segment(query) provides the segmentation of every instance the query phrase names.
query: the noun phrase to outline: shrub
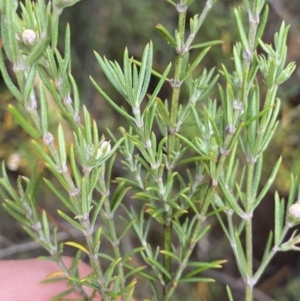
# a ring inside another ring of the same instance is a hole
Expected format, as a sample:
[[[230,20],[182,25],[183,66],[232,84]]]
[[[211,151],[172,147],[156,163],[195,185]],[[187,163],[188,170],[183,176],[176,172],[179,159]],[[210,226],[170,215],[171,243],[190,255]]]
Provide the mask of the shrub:
[[[282,158],[276,162],[267,182],[261,188],[260,179],[263,167],[263,155],[277,128],[280,100],[276,98],[278,87],[289,78],[295,68],[294,63],[286,64],[288,26],[283,23],[274,36],[274,45],[268,45],[261,40],[268,17],[268,7],[263,0],[252,1],[244,0],[244,8],[236,8],[234,12],[239,38],[233,49],[234,70],[230,71],[223,65],[219,71],[205,69],[205,56],[219,40],[196,44],[194,40],[216,0],[207,0],[201,13],[186,21],[187,11],[193,0],[167,1],[178,15],[178,25],[173,35],[161,24],[155,26],[175,52],[174,63],[168,65],[161,74],[152,67],[153,46],[151,41],[145,47],[140,62],[124,51],[123,64],[111,61],[95,52],[96,60],[109,81],[126,102],[126,108],[121,106],[106,93],[92,77],[91,82],[98,92],[126,122],[126,127],[120,128],[121,137],[109,130],[107,138],[99,134],[97,124],[85,107],[81,107],[79,90],[72,74],[71,61],[70,28],[66,27],[64,52],[57,50],[59,17],[66,7],[75,4],[78,0],[54,0],[51,4],[41,0],[36,2],[0,0],[2,48],[0,58],[0,67],[4,81],[19,104],[9,105],[8,110],[31,137],[33,145],[59,184],[44,178],[44,182],[52,192],[65,206],[65,210],[57,210],[60,217],[83,233],[85,244],[71,241],[64,243],[79,250],[69,271],[62,261],[64,244],[58,244],[56,237],[57,230],[49,221],[45,211],[38,212],[36,206],[36,193],[42,179],[41,171],[35,164],[30,178],[19,176],[15,189],[9,181],[4,164],[0,181],[5,209],[22,224],[27,233],[45,248],[73,285],[72,289],[80,291],[84,300],[89,300],[82,288],[83,283],[102,295],[104,301],[119,299],[130,300],[137,282],[143,276],[148,282],[153,300],[170,300],[180,282],[199,282],[213,280],[199,276],[200,272],[213,268],[220,268],[225,261],[201,262],[191,260],[191,253],[211,228],[208,217],[216,216],[229,242],[245,287],[245,301],[253,300],[253,289],[266,267],[277,252],[299,249],[300,236],[294,232],[291,237],[285,238],[289,229],[300,222],[300,202],[295,200],[298,190],[298,179],[292,177],[290,192],[286,202],[275,192],[275,225],[266,244],[265,253],[257,270],[253,269],[253,215],[274,181]],[[58,125],[56,135],[49,128],[49,114],[48,109],[50,98],[56,103],[58,112],[66,122]],[[81,253],[87,253],[93,272],[90,277],[79,280],[76,269]],[[163,245],[154,246],[149,243],[148,233],[152,223],[158,223],[163,236]],[[134,231],[141,245],[128,251],[121,245],[130,230]],[[121,164],[127,174],[114,178],[112,171],[117,156],[121,156]],[[162,85],[171,85],[172,91],[169,99],[163,100],[159,97]],[[125,195],[130,195],[142,205],[138,209],[123,202]],[[11,79],[4,63],[4,54],[12,64],[16,82]],[[120,234],[116,232],[117,210],[122,213],[120,218],[125,224]],[[104,253],[101,248],[102,239],[111,242],[111,252]],[[143,265],[134,265],[129,258],[140,255]],[[65,136],[70,127],[73,133],[73,141],[67,144]],[[155,77],[157,84],[152,93],[148,94],[150,81]],[[218,82],[219,96],[212,100],[210,96]],[[227,286],[228,298],[233,301],[231,290]],[[247,26],[245,20],[245,13],[249,16]],[[110,262],[106,269],[104,261]],[[63,297],[63,293],[53,299]]]

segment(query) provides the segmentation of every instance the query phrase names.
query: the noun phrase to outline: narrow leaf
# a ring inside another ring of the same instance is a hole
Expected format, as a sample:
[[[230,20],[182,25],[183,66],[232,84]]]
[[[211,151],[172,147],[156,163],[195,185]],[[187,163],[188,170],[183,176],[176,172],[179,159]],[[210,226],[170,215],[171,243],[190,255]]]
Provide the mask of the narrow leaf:
[[[183,82],[188,78],[190,77],[193,71],[197,68],[201,61],[210,49],[212,47],[208,47],[202,51],[196,58],[194,61],[189,67],[184,76],[181,80],[181,82]]]
[[[69,223],[78,229],[82,232],[84,231],[83,227],[77,222],[75,221],[67,215],[61,211],[59,210],[58,209],[58,214]]]
[[[78,243],[70,241],[68,242],[63,243],[66,245],[72,246],[86,253],[87,254],[89,254],[89,251],[83,246]]]
[[[40,133],[29,123],[26,120],[22,115],[22,114],[18,112],[18,111],[14,106],[10,105],[9,105],[8,109],[12,114],[17,121],[26,132],[33,137],[33,138],[38,139],[41,137]]]
[[[166,40],[168,44],[170,44],[175,47],[177,47],[177,44],[175,39],[163,25],[159,24],[157,24],[156,27],[162,35]]]

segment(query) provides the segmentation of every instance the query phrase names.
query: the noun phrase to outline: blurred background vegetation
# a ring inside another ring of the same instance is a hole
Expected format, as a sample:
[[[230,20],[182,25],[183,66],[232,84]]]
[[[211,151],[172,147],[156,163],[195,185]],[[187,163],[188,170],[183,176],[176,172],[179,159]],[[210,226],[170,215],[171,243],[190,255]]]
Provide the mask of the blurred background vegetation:
[[[89,80],[89,75],[93,76],[107,93],[119,104],[126,106],[121,98],[112,88],[101,72],[94,57],[93,50],[109,59],[121,62],[124,48],[128,47],[130,54],[139,59],[146,43],[151,39],[154,44],[154,68],[158,71],[163,71],[168,63],[173,60],[173,51],[156,30],[155,25],[161,23],[172,32],[177,23],[177,12],[165,1],[159,0],[84,0],[63,12],[60,25],[61,31],[59,46],[63,50],[65,24],[70,23],[72,38],[72,73],[80,87],[81,99],[97,121],[100,133],[105,133],[105,128],[109,127],[115,133],[118,127],[124,125],[124,121],[111,109],[92,87]],[[283,196],[287,195],[290,183],[290,172],[300,176],[300,120],[299,116],[300,110],[300,66],[292,77],[279,91],[282,102],[281,121],[272,143],[265,156],[264,176],[268,176],[274,163],[281,154],[284,159],[273,189],[256,212],[255,235],[255,261],[260,260],[268,233],[273,226],[273,194],[276,189]],[[201,301],[226,300],[224,289],[226,283],[233,288],[237,300],[242,300],[243,289],[226,239],[216,223],[212,220],[213,226],[210,235],[200,242],[192,256],[203,261],[213,259],[228,259],[227,263],[222,270],[210,272],[206,275],[216,278],[216,284],[206,284],[200,283],[192,287],[180,286],[177,296],[177,300],[196,300]],[[7,104],[15,101],[0,77],[0,160],[5,162],[13,181],[19,175],[29,175],[32,162],[38,157],[30,145],[30,139],[15,122],[7,111]],[[237,31],[233,16],[233,7],[241,5],[241,1],[225,0],[218,0],[204,24],[196,42],[200,43],[212,40],[222,40],[222,44],[213,47],[204,61],[202,67],[209,69],[215,66],[218,70],[223,63],[230,69],[233,44],[238,40]],[[300,274],[300,258],[296,252],[279,254],[272,262],[266,274],[259,284],[256,299],[262,301],[270,301],[274,299],[282,301],[299,300]],[[299,0],[269,0],[270,14],[265,34],[263,39],[271,44],[275,30],[278,30],[282,19],[291,25],[288,48],[288,62],[295,61],[300,65],[300,9]],[[45,254],[42,250],[29,240],[19,225],[0,206],[0,259],[17,258],[25,258]],[[57,201],[46,188],[42,187],[38,196],[38,205],[46,209],[61,230],[61,241],[70,235],[74,236],[78,234],[66,229],[64,225],[58,222],[56,214]],[[195,0],[188,14],[188,18],[201,11],[205,1]],[[53,105],[50,120],[55,131],[59,119],[57,108]],[[160,96],[163,100],[170,96],[170,87],[164,86]],[[116,163],[115,175],[124,173]],[[153,228],[154,238],[161,230]],[[124,248],[136,243],[133,239]],[[153,239],[153,243],[160,243],[159,239]],[[217,97],[216,90],[210,97]],[[150,86],[155,87],[155,78]]]

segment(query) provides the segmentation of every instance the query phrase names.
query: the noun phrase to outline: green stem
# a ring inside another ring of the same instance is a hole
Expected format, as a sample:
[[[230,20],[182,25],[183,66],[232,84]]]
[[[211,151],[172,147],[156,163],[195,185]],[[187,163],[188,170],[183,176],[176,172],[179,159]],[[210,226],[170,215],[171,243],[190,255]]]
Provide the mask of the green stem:
[[[235,235],[235,230],[234,228],[232,214],[227,214],[227,218],[229,231],[229,240],[235,257],[237,264],[238,267],[241,272],[242,267],[239,266],[241,265],[240,263],[238,255],[237,246]]]
[[[69,272],[67,267],[66,267],[64,263],[61,259],[61,255],[57,256],[58,254],[53,255],[52,253],[52,256],[55,260],[57,264],[64,273],[66,277],[70,277],[71,276]],[[78,283],[74,281],[73,284],[75,288],[75,290],[79,292],[84,299],[84,301],[88,301],[90,300],[89,297],[84,290],[81,284],[78,284]]]
[[[254,198],[253,187],[254,166],[255,166],[254,158],[251,157],[250,161],[247,167],[247,176],[246,199],[245,213],[246,215],[245,222],[245,236],[246,240],[245,244],[246,252],[246,262],[247,266],[246,271],[247,273],[246,278],[246,283],[245,301],[253,301],[253,249],[252,228],[252,224],[253,202]]]
[[[186,11],[187,7],[184,0],[181,0],[177,7],[179,15],[178,20],[178,25],[179,41],[180,45],[177,46],[175,57],[175,66],[174,77],[172,81],[170,81],[173,88],[171,101],[170,116],[170,121],[171,125],[168,131],[168,159],[170,164],[168,172],[171,173],[174,164],[172,164],[173,158],[173,154],[175,150],[176,144],[176,137],[178,112],[179,100],[181,85],[181,81],[180,81],[183,58],[184,54],[183,49],[184,43],[185,33]],[[172,240],[172,208],[168,206],[169,207],[166,212],[165,223],[163,227],[163,242],[164,250],[171,252]],[[163,256],[163,265],[171,274],[171,257],[165,253]],[[169,281],[169,279],[165,275],[164,279],[166,285]],[[166,286],[164,289],[164,295],[166,292]]]
[[[164,250],[171,252],[172,238],[172,226],[171,221],[167,221],[163,226],[163,244]],[[171,271],[171,257],[164,254],[163,259],[163,265],[170,273]],[[168,277],[165,274],[164,276],[164,282],[166,285],[169,281]],[[164,294],[166,291],[166,287],[164,287]],[[168,212],[169,213],[171,210],[168,211]]]
[[[177,286],[179,281],[182,274],[185,269],[190,257],[196,243],[196,238],[195,240],[196,234],[200,233],[201,227],[202,222],[197,223],[197,224],[193,234],[194,234],[189,240],[188,245],[186,249],[186,252],[181,262],[181,263],[176,271],[174,276],[171,282],[169,282],[165,288],[164,295],[162,299],[162,301],[169,301],[174,292]]]
[[[170,161],[173,152],[175,149],[175,142],[176,136],[175,138],[176,130],[177,126],[176,125],[178,116],[179,94],[180,96],[181,83],[180,79],[183,59],[185,53],[183,48],[184,46],[186,14],[186,7],[184,3],[186,1],[181,0],[177,7],[179,15],[178,21],[178,25],[179,41],[180,45],[177,45],[175,57],[175,66],[174,77],[171,82],[173,89],[171,101],[170,119],[171,125],[169,129],[168,138],[168,157]]]
[[[246,196],[246,205],[245,212],[246,216],[245,221],[245,233],[246,243],[245,241],[246,253],[247,275],[246,284],[245,301],[253,301],[253,288],[254,284],[253,277],[253,252],[252,225],[253,203],[254,199],[253,184],[254,168],[256,159],[252,155],[251,153],[251,157],[247,167],[247,173]],[[248,11],[250,27],[249,26],[248,41],[249,49],[245,49],[244,70],[249,70],[253,59],[257,28],[259,23],[259,12],[257,12],[255,8],[255,4],[253,4],[253,10]]]
[[[183,257],[181,263],[175,272],[173,280],[167,284],[165,288],[164,295],[162,301],[168,301],[173,294],[175,290],[183,272],[188,262],[192,252],[197,242],[197,238],[201,231],[202,227],[202,223],[204,219],[205,215],[212,200],[214,195],[215,186],[210,185],[208,189],[200,212],[200,216],[198,217],[198,221],[186,246],[185,247],[185,252]],[[226,156],[222,155],[218,165],[217,172],[217,178],[214,180],[218,181],[219,174],[218,170],[221,170],[225,161]]]
[[[204,8],[201,14],[198,18],[198,22],[196,27],[194,31],[190,33],[190,34],[185,44],[185,49],[190,49],[190,47],[202,25],[212,7],[212,6],[216,0],[212,1],[213,0],[208,0],[206,3]]]
[[[93,250],[93,239],[92,234],[87,236],[86,235],[86,240],[89,252],[89,257],[90,263],[96,276],[97,281],[100,289],[100,291],[103,301],[110,301],[111,299],[106,293],[107,288],[107,284],[100,264],[98,254],[95,254]],[[83,225],[85,229],[89,229],[90,225],[90,221],[86,219],[86,221],[80,223]]]
[[[290,226],[286,225],[285,226],[281,235],[281,239],[280,239],[278,244],[273,247],[272,249],[263,261],[258,269],[255,273],[253,277],[253,283],[256,284],[259,279],[267,266],[274,256],[278,251],[281,244],[288,231],[290,228]]]
[[[223,170],[223,167],[226,160],[227,154],[228,156],[227,147],[229,146],[232,136],[233,135],[227,134],[225,140],[224,145],[224,149],[227,151],[223,154],[220,154],[219,161],[216,170],[215,175],[215,179],[211,178],[211,185],[203,202],[200,213],[201,216],[205,216],[206,213],[208,209],[212,199],[214,191],[214,189],[218,184],[219,177],[220,177]]]
[[[39,228],[39,229],[35,231],[36,235],[36,241],[41,242],[43,242],[42,246],[46,248],[48,252],[49,252],[56,263],[60,268],[64,274],[66,278],[70,277],[71,276],[68,269],[62,259],[62,257],[60,253],[55,246],[51,242],[48,237],[46,237],[42,228]],[[36,207],[30,206],[31,210],[32,211],[28,212],[28,216],[31,216],[30,220],[32,225],[32,228],[36,228],[34,226],[40,223],[36,209]],[[79,292],[84,299],[84,301],[88,301],[89,299],[88,295],[87,295],[82,286],[82,284],[75,281],[74,280],[72,284],[73,284],[76,291]]]
[[[113,213],[111,210],[111,206],[109,196],[109,189],[106,184],[105,181],[105,168],[102,168],[102,173],[99,178],[99,190],[102,195],[106,195],[104,202],[105,217],[106,217],[109,236],[111,241],[114,254],[114,257],[117,261],[121,256],[121,254],[119,246],[119,242],[116,231],[113,217]],[[125,280],[124,273],[123,264],[122,262],[118,264],[118,270],[120,277],[121,281],[120,284],[120,288],[123,289],[125,285]]]
[[[180,76],[182,64],[183,56],[179,55],[181,54],[176,54],[175,62],[175,66],[174,79],[173,78],[171,84],[173,88],[173,89],[171,101],[171,105],[170,118],[171,125],[168,132],[168,157],[171,163],[172,159],[173,151],[175,150],[176,128],[177,128],[176,123],[177,123],[178,111],[179,99],[181,82],[180,81]]]
[[[253,299],[253,281],[252,277],[253,269],[253,262],[252,258],[253,254],[252,235],[252,221],[250,217],[249,219],[247,219],[245,223],[246,241],[246,253],[247,273],[246,285],[245,300],[248,301],[252,301]]]
[[[108,227],[109,234],[112,242],[112,244],[115,260],[119,259],[121,256],[119,245],[119,241],[117,237],[115,226],[113,218],[113,213],[111,212],[111,208],[110,201],[108,197],[106,197],[104,201],[104,203],[105,213],[107,217]],[[120,277],[121,280],[120,285],[121,289],[123,289],[125,284],[125,280],[123,267],[123,263],[122,262],[118,264],[118,270]]]

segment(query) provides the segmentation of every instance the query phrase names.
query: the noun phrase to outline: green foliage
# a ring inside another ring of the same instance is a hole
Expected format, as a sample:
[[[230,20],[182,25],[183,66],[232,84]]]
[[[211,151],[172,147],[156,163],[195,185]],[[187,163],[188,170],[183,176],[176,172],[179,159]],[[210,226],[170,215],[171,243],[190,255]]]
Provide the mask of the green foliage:
[[[0,69],[7,87],[23,107],[24,113],[11,104],[9,110],[17,121],[33,139],[33,145],[60,185],[53,184],[49,179],[43,179],[47,186],[69,210],[68,214],[58,209],[58,214],[68,223],[81,231],[85,239],[85,245],[72,241],[65,243],[88,255],[94,274],[90,277],[82,280],[64,266],[62,259],[64,245],[56,242],[56,228],[52,228],[45,212],[39,213],[36,208],[36,192],[42,180],[41,174],[35,166],[30,179],[20,176],[15,189],[9,180],[3,165],[0,183],[5,209],[22,224],[26,232],[45,248],[62,269],[64,274],[73,284],[73,288],[80,292],[85,300],[90,300],[81,285],[86,285],[102,295],[104,301],[115,300],[121,297],[127,301],[134,295],[135,279],[131,276],[138,275],[148,280],[153,300],[170,300],[180,282],[208,282],[213,280],[198,275],[205,270],[222,266],[226,261],[200,262],[190,260],[192,251],[210,229],[211,225],[204,221],[211,216],[216,216],[229,242],[246,289],[245,301],[253,301],[253,288],[276,253],[280,251],[298,250],[299,236],[295,231],[287,241],[285,237],[290,228],[300,223],[300,203],[293,204],[298,190],[298,179],[292,177],[292,184],[287,204],[276,192],[274,234],[270,233],[263,258],[257,270],[253,270],[253,215],[274,181],[282,159],[277,161],[266,183],[260,188],[260,181],[263,165],[263,155],[277,128],[280,102],[277,96],[278,87],[290,77],[295,68],[294,62],[286,65],[288,27],[283,23],[274,37],[274,45],[268,45],[261,40],[269,11],[264,0],[249,2],[244,0],[244,7],[235,9],[234,14],[240,39],[233,48],[233,72],[224,64],[217,75],[214,68],[208,70],[203,67],[208,53],[220,40],[198,43],[195,39],[216,0],[207,0],[203,10],[186,22],[187,11],[194,1],[182,0],[178,3],[167,1],[178,13],[178,27],[172,34],[163,24],[156,27],[169,45],[174,48],[175,58],[162,72],[153,66],[153,45],[150,41],[145,47],[140,62],[129,56],[128,49],[124,51],[123,64],[111,61],[95,52],[96,61],[111,84],[127,103],[127,108],[121,106],[102,89],[95,79],[90,80],[99,93],[126,121],[126,127],[120,128],[122,139],[109,130],[110,142],[102,134],[100,139],[96,122],[84,106],[81,110],[79,90],[71,72],[70,27],[66,29],[64,54],[57,50],[59,18],[64,8],[72,5],[79,1],[58,0],[46,5],[44,0],[33,2],[26,0],[24,5],[20,1],[0,0],[2,48],[0,58]],[[49,103],[52,97],[66,123],[59,125],[55,136],[49,128]],[[153,223],[159,223],[163,236],[163,245],[151,246],[149,242],[149,229]],[[141,244],[127,254],[119,245],[132,229]],[[117,155],[121,155],[121,164],[126,172],[125,176],[113,178],[112,170]],[[142,204],[139,210],[124,205],[123,201],[129,193]],[[12,82],[4,63],[4,53],[13,65],[17,83]],[[120,235],[116,230],[117,213],[121,209],[123,213],[122,220],[127,224]],[[173,88],[170,97],[164,101],[159,97],[162,87],[167,84]],[[110,242],[112,255],[103,253],[100,242],[104,239]],[[141,255],[143,266],[134,266],[129,258],[137,253]],[[152,76],[159,78],[152,94],[147,94]],[[218,81],[219,99],[211,100],[209,96]],[[70,146],[66,139],[68,127],[72,129],[73,141]],[[111,262],[106,270],[103,264],[102,257]],[[68,290],[52,298],[56,300],[67,294]],[[245,25],[244,12],[249,15],[249,24]],[[233,301],[231,290],[227,287],[228,298]],[[190,60],[191,48],[198,53]],[[100,219],[104,226],[95,230]],[[258,45],[264,50],[262,54],[257,53]],[[260,91],[263,86],[267,90],[264,96]],[[187,168],[186,177],[181,171]],[[112,179],[117,187],[112,188]],[[73,266],[80,256],[79,251]]]

